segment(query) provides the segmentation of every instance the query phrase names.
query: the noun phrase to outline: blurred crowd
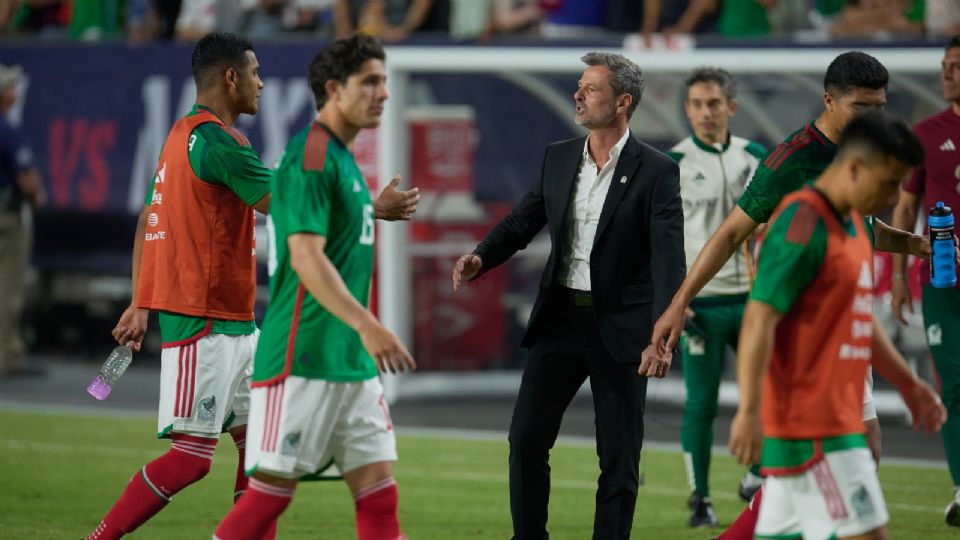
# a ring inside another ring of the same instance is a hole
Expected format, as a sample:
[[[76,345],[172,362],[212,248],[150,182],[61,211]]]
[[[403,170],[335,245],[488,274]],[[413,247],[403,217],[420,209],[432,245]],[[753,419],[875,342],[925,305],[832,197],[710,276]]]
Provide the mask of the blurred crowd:
[[[960,33],[960,1],[956,0],[0,0],[0,31],[5,37],[26,35],[93,41],[107,39],[142,43],[167,40],[193,41],[212,31],[240,32],[252,39],[293,37],[306,34],[331,37],[364,31],[392,43],[402,42],[416,35],[483,41],[502,35],[542,38],[591,38],[640,33],[643,45],[652,46],[655,36],[667,38],[656,42],[670,44],[673,36],[710,34],[731,38],[796,37],[802,39],[904,39],[947,36]]]

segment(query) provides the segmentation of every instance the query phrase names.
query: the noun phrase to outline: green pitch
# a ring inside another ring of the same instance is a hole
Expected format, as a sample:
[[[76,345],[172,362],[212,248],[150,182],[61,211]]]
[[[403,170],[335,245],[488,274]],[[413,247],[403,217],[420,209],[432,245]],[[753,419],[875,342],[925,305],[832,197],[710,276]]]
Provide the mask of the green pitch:
[[[142,465],[166,450],[169,442],[153,439],[155,423],[148,419],[57,415],[0,411],[0,538],[33,539],[80,539],[92,529],[120,493],[130,476]],[[399,442],[400,461],[395,469],[400,488],[402,525],[412,540],[505,539],[510,537],[506,471],[507,451],[506,441],[404,435],[401,427]],[[942,509],[952,493],[946,468],[883,465],[881,478],[891,515],[890,538],[932,540],[957,538],[958,531],[943,525]],[[210,476],[175,497],[170,506],[128,538],[135,539],[208,539],[230,503],[237,457],[231,441],[225,437],[218,449]],[[642,455],[646,481],[640,489],[633,538],[654,539],[705,539],[720,531],[687,529],[685,503],[688,493],[681,455],[676,452],[650,450]],[[592,447],[559,445],[552,455],[553,487],[550,510],[551,537],[560,540],[580,540],[591,537],[596,458]],[[355,539],[352,502],[343,482],[304,483],[280,523],[280,539]],[[731,522],[742,506],[734,493],[742,469],[725,456],[716,456],[712,482],[717,513],[724,524]]]

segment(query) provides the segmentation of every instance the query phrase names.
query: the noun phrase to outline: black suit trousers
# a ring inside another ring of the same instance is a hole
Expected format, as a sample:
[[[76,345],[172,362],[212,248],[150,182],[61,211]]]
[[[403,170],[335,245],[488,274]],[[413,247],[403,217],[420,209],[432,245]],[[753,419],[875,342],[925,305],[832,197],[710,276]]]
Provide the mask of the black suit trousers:
[[[509,436],[510,449],[509,462],[510,500],[515,540],[543,540],[549,538],[546,528],[550,481],[549,452],[557,438],[563,413],[585,380],[589,378],[594,401],[597,451],[601,473],[598,480],[593,540],[621,540],[630,536],[637,494],[639,461],[643,435],[643,416],[647,379],[637,374],[638,364],[617,363],[602,343],[594,307],[576,307],[567,289],[556,286],[549,291],[541,320],[531,345],[512,419]]]

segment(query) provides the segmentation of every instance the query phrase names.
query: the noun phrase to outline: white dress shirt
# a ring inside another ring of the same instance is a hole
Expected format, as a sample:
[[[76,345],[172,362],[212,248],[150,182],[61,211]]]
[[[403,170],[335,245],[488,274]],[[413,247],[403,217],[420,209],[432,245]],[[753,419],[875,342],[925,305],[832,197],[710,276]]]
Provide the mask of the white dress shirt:
[[[609,151],[609,159],[600,170],[589,153],[589,135],[585,141],[580,170],[574,186],[571,203],[568,207],[564,225],[565,231],[565,244],[562,251],[563,255],[558,276],[558,283],[564,287],[584,291],[591,291],[590,257],[599,220],[619,157],[630,135],[629,128],[620,139]]]

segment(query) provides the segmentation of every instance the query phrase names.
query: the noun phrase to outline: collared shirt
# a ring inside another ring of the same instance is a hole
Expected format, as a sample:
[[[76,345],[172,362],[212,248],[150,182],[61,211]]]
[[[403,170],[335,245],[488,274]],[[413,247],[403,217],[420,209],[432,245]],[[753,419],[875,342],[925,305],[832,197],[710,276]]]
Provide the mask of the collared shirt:
[[[608,162],[599,170],[589,152],[589,135],[585,141],[581,165],[565,220],[565,241],[558,278],[558,283],[568,288],[585,291],[591,291],[590,257],[600,217],[609,187],[621,153],[630,135],[629,128],[610,150]]]

